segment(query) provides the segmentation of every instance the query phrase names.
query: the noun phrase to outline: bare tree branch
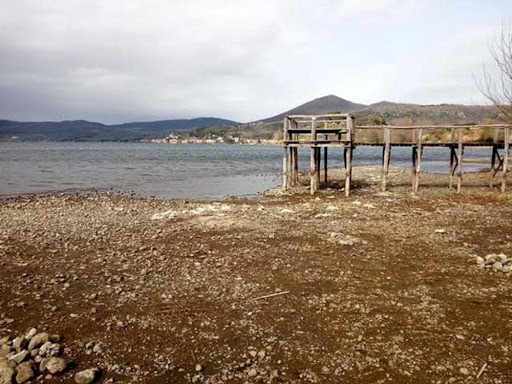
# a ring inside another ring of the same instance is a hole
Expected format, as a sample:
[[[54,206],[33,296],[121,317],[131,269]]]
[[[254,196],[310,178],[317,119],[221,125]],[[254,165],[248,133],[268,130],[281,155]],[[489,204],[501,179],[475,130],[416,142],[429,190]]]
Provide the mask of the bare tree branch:
[[[510,24],[502,23],[500,34],[494,38],[490,48],[490,52],[494,63],[498,71],[497,76],[492,76],[490,72],[484,66],[483,71],[483,79],[477,82],[480,91],[504,116],[507,121],[512,123],[512,30]]]

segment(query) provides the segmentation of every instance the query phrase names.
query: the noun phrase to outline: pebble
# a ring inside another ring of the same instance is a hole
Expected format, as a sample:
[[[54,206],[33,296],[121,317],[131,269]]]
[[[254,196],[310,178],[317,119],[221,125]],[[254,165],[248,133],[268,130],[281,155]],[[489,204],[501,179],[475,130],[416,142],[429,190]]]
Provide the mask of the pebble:
[[[195,366],[196,373],[197,372],[201,372],[203,369],[202,365],[198,364]]]
[[[257,376],[257,370],[255,368],[251,368],[248,373],[249,378],[250,377],[254,377]]]
[[[464,375],[469,375],[469,372],[467,368],[461,367],[463,368],[460,368],[459,372]]]
[[[20,364],[16,369],[17,372],[16,377],[16,382],[19,384],[25,383],[26,382],[33,378],[35,374],[32,368],[32,362],[27,362]]]
[[[27,340],[31,340],[37,333],[37,330],[34,328],[30,329],[29,332],[25,335],[25,339]]]
[[[67,365],[65,359],[58,357],[50,357],[46,363],[46,369],[52,374],[54,374],[62,372],[66,369]]]
[[[29,353],[27,350],[22,350],[22,351],[16,354],[9,357],[8,359],[9,361],[13,361],[17,364],[19,364],[26,358]]]
[[[6,366],[2,367],[0,367],[0,384],[11,384],[13,378],[15,374],[15,370],[13,368]]]
[[[89,384],[94,382],[99,376],[99,371],[96,367],[91,369],[87,369],[76,373],[74,377],[74,379],[75,383],[80,384]]]
[[[43,333],[39,333],[33,336],[30,341],[28,347],[29,351],[49,341],[49,337],[48,333],[44,332]]]

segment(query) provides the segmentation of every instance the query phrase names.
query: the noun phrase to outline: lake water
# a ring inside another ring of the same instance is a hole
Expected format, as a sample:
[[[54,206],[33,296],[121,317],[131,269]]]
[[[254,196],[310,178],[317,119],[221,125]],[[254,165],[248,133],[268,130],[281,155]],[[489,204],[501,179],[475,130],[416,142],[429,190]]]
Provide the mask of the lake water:
[[[281,179],[282,147],[261,145],[177,145],[134,143],[38,143],[0,143],[0,196],[7,196],[20,194],[75,191],[111,190],[169,199],[176,198],[215,198],[231,196],[252,195],[278,185]],[[447,172],[449,153],[447,148],[425,148],[421,169],[433,172]],[[354,165],[380,164],[382,149],[378,147],[358,147],[354,153]],[[411,148],[394,147],[390,163],[396,166],[411,167]],[[330,150],[330,167],[342,167],[342,150]],[[299,149],[299,164],[304,171],[309,167],[309,148]],[[464,155],[471,157],[490,156],[490,149],[482,150],[467,148]],[[463,170],[484,169],[484,165],[465,164]]]

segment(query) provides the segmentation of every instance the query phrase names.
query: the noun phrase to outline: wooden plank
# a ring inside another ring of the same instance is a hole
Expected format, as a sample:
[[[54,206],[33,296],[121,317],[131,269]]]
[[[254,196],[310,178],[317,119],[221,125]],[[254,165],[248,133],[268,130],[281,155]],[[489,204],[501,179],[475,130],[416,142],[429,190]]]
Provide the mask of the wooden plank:
[[[510,131],[509,133],[510,128],[506,127],[505,129],[504,127],[504,147],[502,171],[502,178],[501,191],[504,192],[506,191],[507,174],[508,168],[509,153],[510,139]]]

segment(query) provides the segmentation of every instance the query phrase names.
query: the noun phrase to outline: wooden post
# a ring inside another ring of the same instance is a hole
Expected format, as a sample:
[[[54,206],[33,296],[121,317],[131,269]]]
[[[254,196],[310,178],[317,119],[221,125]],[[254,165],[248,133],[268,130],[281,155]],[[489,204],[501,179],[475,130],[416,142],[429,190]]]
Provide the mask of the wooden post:
[[[354,127],[353,118],[350,114],[347,117],[347,135],[348,143],[346,147],[346,165],[345,188],[345,193],[348,198],[350,191],[352,175],[352,153],[353,149],[352,144],[353,133]]]
[[[328,183],[328,147],[325,147],[324,150],[324,176],[324,181],[323,179],[324,184],[324,188],[326,188]]]
[[[316,160],[316,172],[317,182],[316,180],[317,185],[317,189],[320,189],[320,184],[321,160],[322,162],[321,155],[321,148],[319,147],[317,147]]]
[[[457,193],[460,193],[461,189],[462,179],[462,172],[463,150],[463,128],[458,128],[458,140],[457,161]]]
[[[294,150],[293,154],[294,158],[294,168],[293,173],[294,171],[294,176],[293,181],[294,185],[297,185],[299,181],[298,162],[298,147],[294,147],[293,150]]]
[[[283,173],[282,186],[282,190],[287,190],[288,188],[288,119],[289,118],[285,117],[283,123],[283,145],[284,149],[283,154]]]
[[[455,174],[455,170],[457,166],[457,156],[455,152],[455,147],[452,145],[450,145],[450,181],[449,188],[452,189],[453,185],[453,175]]]
[[[417,157],[416,159],[415,176],[414,190],[415,194],[418,190],[419,186],[419,177],[421,169],[422,149],[423,151],[422,140],[422,129],[420,128],[418,129],[417,146],[417,151],[416,155]]]
[[[412,166],[411,170],[412,180],[412,189],[414,193],[416,190],[416,180],[417,182],[416,175],[418,157],[418,153],[416,143],[416,129],[413,129],[412,134]]]
[[[450,151],[450,162],[449,185],[449,189],[452,189],[453,185],[453,177],[455,173],[456,167],[456,155],[454,147],[454,137],[455,135],[454,128],[451,128],[450,143],[450,147],[449,145]]]
[[[500,159],[499,158],[498,147],[498,138],[499,132],[497,127],[493,128],[493,141],[491,157],[490,177],[489,182],[489,187],[493,189],[494,183],[494,179],[496,172],[496,158]],[[498,167],[499,169],[499,164]]]
[[[384,145],[383,149],[382,172],[382,192],[386,191],[390,160],[391,142],[391,132],[390,128],[384,128]]]
[[[317,188],[317,177],[316,173],[317,169],[316,162],[316,132],[315,117],[312,117],[311,126],[311,147],[310,154],[311,158],[310,169],[310,194],[314,194]]]
[[[504,147],[502,173],[502,178],[501,191],[504,192],[506,191],[507,172],[508,168],[509,151],[510,141],[509,133],[510,128],[505,126],[504,131]]]

